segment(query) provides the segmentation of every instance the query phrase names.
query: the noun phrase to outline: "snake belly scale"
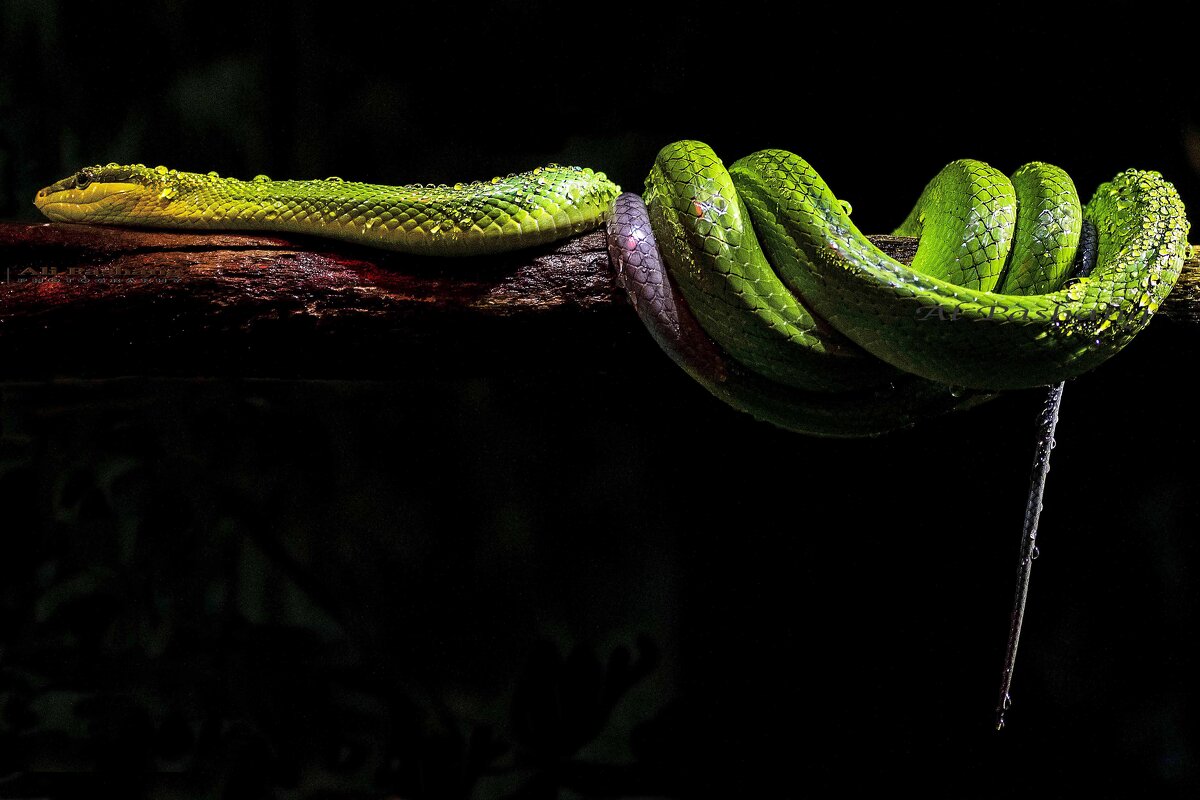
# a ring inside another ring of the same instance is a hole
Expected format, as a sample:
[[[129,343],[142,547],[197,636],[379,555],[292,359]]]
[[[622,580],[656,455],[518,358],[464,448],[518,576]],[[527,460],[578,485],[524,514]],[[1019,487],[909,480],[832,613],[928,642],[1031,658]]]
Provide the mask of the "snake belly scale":
[[[610,257],[617,278],[661,347],[718,398],[776,425],[814,435],[857,436],[878,434],[987,399],[997,391],[1053,384],[1091,370],[1121,350],[1144,328],[1174,285],[1189,251],[1187,216],[1176,189],[1155,172],[1128,169],[1098,188],[1083,206],[1067,173],[1048,164],[1029,163],[1010,177],[979,161],[953,161],[929,183],[896,234],[921,237],[912,265],[897,263],[875,247],[850,221],[849,210],[805,160],[784,150],[762,150],[726,167],[706,144],[681,140],[662,149],[649,173],[644,196],[621,192],[602,172],[554,165],[489,181],[449,185],[380,186],[332,179],[305,181],[239,180],[138,165],[90,166],[39,191],[35,203],[50,220],[172,228],[287,232],[330,237],[359,244],[424,255],[479,255],[541,244],[607,224]]]

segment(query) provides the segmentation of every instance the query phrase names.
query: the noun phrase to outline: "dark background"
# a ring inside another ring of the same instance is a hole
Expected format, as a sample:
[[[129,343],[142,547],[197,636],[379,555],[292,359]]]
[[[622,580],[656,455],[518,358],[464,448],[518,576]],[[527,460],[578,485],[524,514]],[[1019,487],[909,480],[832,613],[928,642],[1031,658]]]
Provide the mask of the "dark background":
[[[1196,440],[1188,378],[1197,354],[1195,327],[1160,318],[1119,357],[1067,387],[1008,729],[991,730],[1039,392],[1014,392],[976,410],[875,441],[823,441],[777,431],[719,405],[659,354],[631,316],[628,329],[576,362],[548,363],[534,352],[516,374],[445,365],[402,382],[253,380],[228,375],[0,384],[0,797],[69,795],[103,780],[136,797],[462,798],[820,796],[905,786],[928,796],[1193,796],[1200,784],[1200,710],[1193,642],[1200,598]],[[34,220],[33,191],[87,163],[133,161],[246,177],[340,176],[379,183],[469,180],[553,162],[589,164],[636,190],[660,146],[679,137],[705,140],[729,161],[762,146],[800,152],[853,207],[861,230],[889,231],[944,162],[974,156],[1009,171],[1032,159],[1064,166],[1084,194],[1125,167],[1157,168],[1199,204],[1197,83],[1181,21],[1139,4],[1096,5],[1071,14],[985,3],[931,20],[849,5],[827,10],[691,3],[656,12],[630,6],[178,3],[79,4],[6,0],[0,3],[0,219]]]

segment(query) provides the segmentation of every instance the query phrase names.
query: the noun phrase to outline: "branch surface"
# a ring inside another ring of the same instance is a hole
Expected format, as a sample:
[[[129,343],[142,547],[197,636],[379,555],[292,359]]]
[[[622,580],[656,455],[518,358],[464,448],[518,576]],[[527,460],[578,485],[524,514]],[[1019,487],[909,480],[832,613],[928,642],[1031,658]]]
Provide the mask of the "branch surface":
[[[545,360],[610,357],[612,336],[629,335],[639,324],[611,279],[603,233],[595,230],[550,247],[499,256],[459,259],[413,257],[302,237],[173,232],[52,223],[0,223],[0,378],[103,376],[117,374],[233,374],[314,377],[394,377],[448,363],[492,369],[528,368]],[[1200,322],[1200,265],[1193,257],[1160,315],[1190,325]],[[910,261],[916,240],[878,235],[871,240],[896,259]]]

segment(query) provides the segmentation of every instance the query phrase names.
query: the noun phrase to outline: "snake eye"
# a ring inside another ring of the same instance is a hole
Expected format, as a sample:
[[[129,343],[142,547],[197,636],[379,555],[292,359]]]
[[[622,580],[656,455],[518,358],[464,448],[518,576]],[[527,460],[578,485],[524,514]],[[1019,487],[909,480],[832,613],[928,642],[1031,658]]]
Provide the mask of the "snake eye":
[[[75,189],[85,189],[91,182],[91,175],[84,171],[79,171],[75,177]]]

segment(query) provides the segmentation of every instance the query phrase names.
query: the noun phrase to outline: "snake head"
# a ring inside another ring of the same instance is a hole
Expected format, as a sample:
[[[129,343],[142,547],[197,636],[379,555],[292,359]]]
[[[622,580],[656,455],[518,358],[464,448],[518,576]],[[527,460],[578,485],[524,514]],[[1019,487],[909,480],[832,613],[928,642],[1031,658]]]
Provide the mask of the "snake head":
[[[104,223],[119,219],[125,222],[146,219],[155,207],[159,208],[170,199],[165,180],[168,171],[161,172],[141,165],[110,164],[89,166],[38,191],[34,199],[35,206],[50,220],[63,222]]]

